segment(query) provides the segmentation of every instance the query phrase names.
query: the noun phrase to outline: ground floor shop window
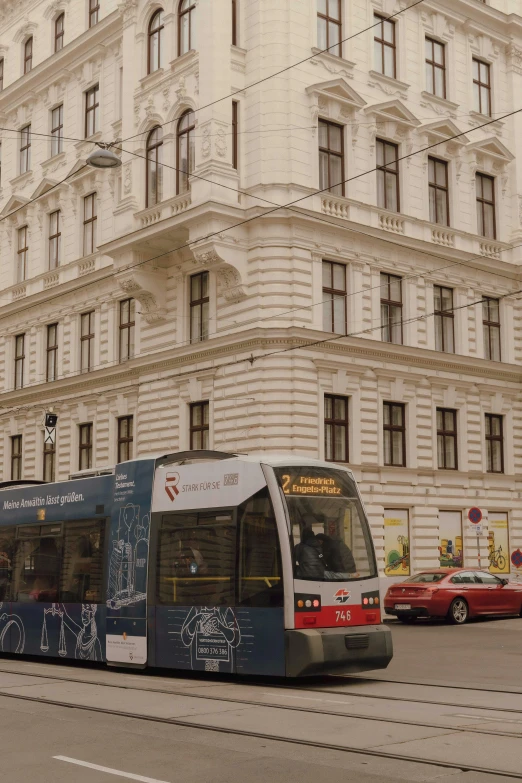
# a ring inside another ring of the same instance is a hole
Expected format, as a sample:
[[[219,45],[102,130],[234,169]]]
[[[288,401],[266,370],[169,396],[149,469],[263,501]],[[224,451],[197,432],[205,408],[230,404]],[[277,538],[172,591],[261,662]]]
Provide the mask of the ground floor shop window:
[[[490,511],[488,525],[488,547],[489,567],[490,573],[501,574],[506,574],[510,572],[509,541],[509,537],[508,516],[507,512],[498,512]]]
[[[463,546],[462,523],[462,513],[459,511],[439,511],[439,560],[441,568],[463,567]]]
[[[410,576],[410,546],[409,523],[409,513],[407,509],[385,509],[384,514],[384,536],[385,558],[385,574],[388,576]]]

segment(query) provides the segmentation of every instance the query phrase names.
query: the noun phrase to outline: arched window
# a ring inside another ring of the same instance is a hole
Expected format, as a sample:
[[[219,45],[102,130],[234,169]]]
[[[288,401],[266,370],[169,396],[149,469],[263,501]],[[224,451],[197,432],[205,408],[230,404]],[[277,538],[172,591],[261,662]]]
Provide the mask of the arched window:
[[[148,134],[146,155],[147,159],[146,170],[146,206],[150,207],[155,205],[162,200],[162,150],[163,140],[161,127],[156,127]]]
[[[195,124],[195,117],[193,112],[189,110],[180,117],[178,122],[177,133],[177,194],[186,193],[189,189],[189,176],[194,169],[195,163],[195,140],[194,136]]]
[[[152,73],[158,70],[162,65],[162,32],[164,28],[163,19],[163,10],[159,8],[153,15],[149,23],[148,38],[148,74]]]
[[[24,75],[30,72],[32,68],[33,50],[33,38],[31,35],[26,41],[24,45]]]
[[[178,51],[179,57],[195,47],[195,4],[194,0],[181,0],[178,13]]]
[[[55,20],[55,52],[59,52],[63,48],[64,44],[64,32],[65,14],[61,13]]]

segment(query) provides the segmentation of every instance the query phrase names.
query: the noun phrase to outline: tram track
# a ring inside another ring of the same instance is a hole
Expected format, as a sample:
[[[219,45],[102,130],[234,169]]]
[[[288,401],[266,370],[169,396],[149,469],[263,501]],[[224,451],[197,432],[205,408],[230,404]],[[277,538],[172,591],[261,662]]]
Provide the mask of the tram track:
[[[427,758],[377,749],[372,747],[364,748],[327,742],[320,742],[302,738],[284,736],[258,731],[218,726],[201,721],[197,722],[185,719],[156,716],[83,704],[76,704],[60,700],[8,693],[1,691],[0,697],[53,706],[66,709],[79,710],[140,721],[144,721],[235,736],[240,736],[313,748],[324,749],[374,758],[386,759],[397,762],[419,764],[462,772],[472,772],[491,775],[512,780],[522,780],[522,772],[496,769],[479,765],[456,762],[442,759]],[[72,678],[60,678],[72,682],[80,682]],[[271,704],[262,703],[260,706],[273,708]],[[239,708],[247,702],[236,701]],[[351,717],[337,713],[335,717]],[[388,722],[388,718],[380,718],[380,722]],[[287,706],[278,706],[279,709],[288,710]],[[93,686],[99,683],[88,682]],[[455,730],[451,728],[448,733]],[[505,736],[514,737],[510,734]]]
[[[276,703],[272,700],[267,701],[201,693],[195,693],[184,690],[175,690],[164,688],[148,688],[138,685],[107,682],[37,673],[21,673],[14,670],[0,668],[0,673],[10,674],[22,677],[31,677],[61,682],[155,694],[226,703],[242,706],[277,709],[289,711],[363,720],[434,729],[449,729],[454,733],[478,734],[514,738],[522,738],[522,710],[514,710],[510,708],[493,708],[468,704],[454,704],[447,702],[439,702],[436,706],[466,709],[481,710],[521,715],[521,732],[505,732],[489,729],[461,726],[449,726],[445,724],[391,717],[383,717],[350,711],[342,712],[337,710],[319,709],[311,705],[303,706]],[[270,685],[269,687],[283,691],[288,689],[311,693],[342,696],[349,695],[361,698],[380,699],[381,697],[369,694],[361,694],[354,692],[298,688],[288,685]],[[420,703],[432,706],[432,702],[396,697],[382,696],[383,700],[400,701],[404,703]],[[16,698],[17,694],[5,693],[0,685],[0,695]],[[498,719],[484,716],[483,720],[493,722]],[[480,721],[480,716],[466,716],[471,719],[475,717]],[[47,699],[33,699],[49,703]],[[254,684],[262,686],[263,682]],[[308,698],[295,696],[291,698]]]

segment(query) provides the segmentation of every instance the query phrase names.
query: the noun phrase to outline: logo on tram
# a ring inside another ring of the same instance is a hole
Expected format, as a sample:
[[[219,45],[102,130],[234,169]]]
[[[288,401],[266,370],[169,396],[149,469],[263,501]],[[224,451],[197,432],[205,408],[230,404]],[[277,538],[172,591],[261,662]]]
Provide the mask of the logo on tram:
[[[173,503],[179,493],[179,490],[177,486],[180,480],[180,476],[179,473],[167,473],[165,480],[165,490],[168,496]]]
[[[346,604],[351,596],[351,592],[343,588],[341,588],[335,593],[334,598],[335,602],[339,604]]]

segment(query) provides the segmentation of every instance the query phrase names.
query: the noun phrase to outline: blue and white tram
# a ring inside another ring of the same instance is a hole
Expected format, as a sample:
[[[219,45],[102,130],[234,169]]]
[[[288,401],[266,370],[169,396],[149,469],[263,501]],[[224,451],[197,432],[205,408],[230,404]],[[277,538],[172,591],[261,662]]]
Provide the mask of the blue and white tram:
[[[393,656],[390,631],[382,624],[376,562],[368,523],[353,474],[344,467],[296,457],[243,456],[198,450],[120,463],[111,474],[84,476],[64,482],[2,487],[0,494],[0,651],[95,661],[124,666],[154,667],[290,677],[327,672],[357,672],[386,667]]]

